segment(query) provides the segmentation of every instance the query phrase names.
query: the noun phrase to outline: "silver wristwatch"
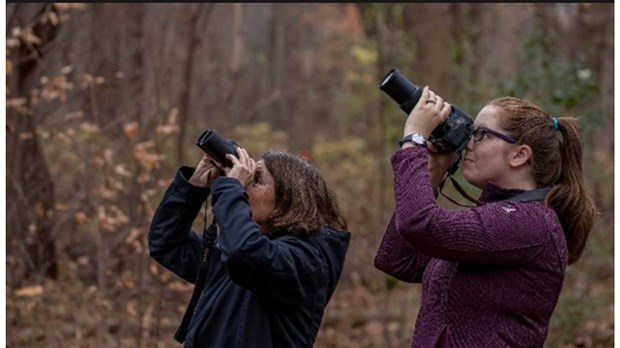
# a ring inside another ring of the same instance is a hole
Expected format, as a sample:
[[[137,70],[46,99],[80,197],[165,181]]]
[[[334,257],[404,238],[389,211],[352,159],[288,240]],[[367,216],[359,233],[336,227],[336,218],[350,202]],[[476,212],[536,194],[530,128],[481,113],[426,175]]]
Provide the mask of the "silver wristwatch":
[[[405,142],[412,142],[418,145],[420,145],[424,147],[427,147],[427,143],[425,137],[419,133],[414,133],[407,135],[400,139],[399,144],[401,148]]]

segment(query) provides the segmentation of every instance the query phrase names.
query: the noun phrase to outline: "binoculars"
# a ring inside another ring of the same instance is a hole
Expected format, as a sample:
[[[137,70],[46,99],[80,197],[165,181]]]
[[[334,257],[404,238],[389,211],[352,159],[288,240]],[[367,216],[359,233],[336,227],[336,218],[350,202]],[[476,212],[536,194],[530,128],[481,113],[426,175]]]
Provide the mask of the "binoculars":
[[[236,150],[238,148],[238,144],[233,140],[229,139],[225,139],[216,131],[212,129],[207,129],[200,135],[196,141],[196,145],[213,159],[226,167],[232,167],[233,165],[231,161],[225,157],[228,153],[238,157]]]

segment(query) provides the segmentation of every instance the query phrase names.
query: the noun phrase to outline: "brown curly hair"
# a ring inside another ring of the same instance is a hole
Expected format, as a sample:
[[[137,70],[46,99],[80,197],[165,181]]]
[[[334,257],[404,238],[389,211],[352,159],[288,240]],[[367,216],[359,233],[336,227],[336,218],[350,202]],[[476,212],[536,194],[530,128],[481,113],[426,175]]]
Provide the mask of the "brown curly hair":
[[[271,229],[284,227],[291,233],[299,235],[307,235],[317,231],[323,226],[328,225],[344,231],[347,226],[346,221],[341,215],[335,195],[328,187],[324,179],[320,174],[317,168],[307,161],[293,154],[283,151],[268,150],[261,155],[268,170],[274,178],[275,186],[276,207],[271,217]]]

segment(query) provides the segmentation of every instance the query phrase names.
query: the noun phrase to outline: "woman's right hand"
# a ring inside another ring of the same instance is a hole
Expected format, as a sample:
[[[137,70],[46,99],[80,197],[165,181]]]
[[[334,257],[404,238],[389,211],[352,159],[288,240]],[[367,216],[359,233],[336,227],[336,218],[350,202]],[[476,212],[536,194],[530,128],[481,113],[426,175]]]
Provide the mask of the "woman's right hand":
[[[440,96],[436,95],[428,86],[424,86],[422,95],[406,120],[403,135],[408,135],[414,133],[418,133],[428,138],[434,129],[450,115],[451,105],[443,100]]]
[[[210,187],[211,183],[219,176],[219,170],[213,165],[212,160],[208,155],[203,155],[194,172],[190,179],[189,178],[189,183],[195,186],[200,187]]]
[[[225,155],[233,164],[232,168],[224,168],[227,177],[235,178],[239,181],[244,188],[247,187],[252,180],[255,172],[256,164],[254,160],[252,159],[244,148],[238,147],[237,150],[238,158],[230,154]]]

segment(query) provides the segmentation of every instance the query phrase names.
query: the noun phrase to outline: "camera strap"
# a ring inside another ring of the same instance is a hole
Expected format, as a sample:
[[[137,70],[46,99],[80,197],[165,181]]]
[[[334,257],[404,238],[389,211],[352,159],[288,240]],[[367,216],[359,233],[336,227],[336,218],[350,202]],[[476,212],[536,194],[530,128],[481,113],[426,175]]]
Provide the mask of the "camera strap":
[[[549,187],[544,187],[537,189],[523,192],[515,195],[505,200],[505,201],[516,202],[543,201],[550,189]],[[443,193],[442,190],[444,185],[447,178],[450,178],[451,181],[456,190],[465,198],[471,202],[475,203],[476,205],[480,205],[485,204],[470,196],[454,178],[448,173],[441,182],[439,186],[439,193],[451,202],[459,206],[464,207],[471,208],[476,207],[471,205],[465,205],[457,202]]]
[[[471,208],[476,206],[462,204],[456,201],[443,193],[442,191],[446,181],[449,177],[451,181],[456,190],[465,198],[471,202],[476,203],[474,204],[478,205],[482,203],[476,199],[472,197],[462,188],[460,184],[453,179],[452,175],[457,171],[461,161],[462,157],[462,147],[455,152],[456,155],[440,183],[438,190],[440,194],[454,204],[462,207]]]
[[[452,176],[452,175],[449,171],[444,177],[440,183],[439,188],[439,193],[444,197],[454,204],[463,207],[468,208],[472,208],[478,205],[483,204],[480,201],[470,196],[462,187]],[[451,181],[456,190],[465,198],[471,202],[477,205],[468,205],[459,203],[442,192],[445,182],[448,177]]]
[[[203,232],[204,250],[203,257],[200,265],[194,290],[187,308],[183,317],[182,321],[177,330],[174,337],[179,343],[183,343],[187,335],[189,329],[189,325],[196,311],[196,307],[202,295],[206,282],[208,267],[208,259],[216,234],[215,220],[212,225],[207,229],[205,228]]]

